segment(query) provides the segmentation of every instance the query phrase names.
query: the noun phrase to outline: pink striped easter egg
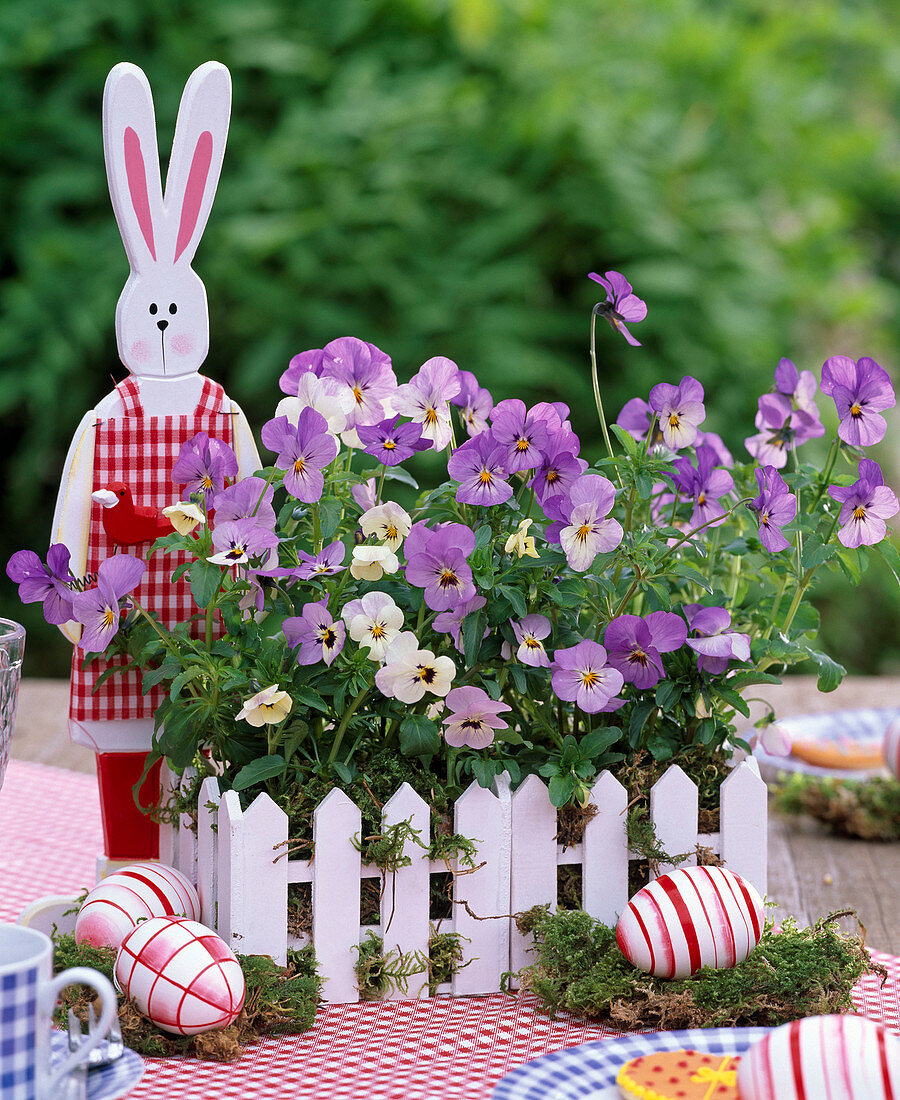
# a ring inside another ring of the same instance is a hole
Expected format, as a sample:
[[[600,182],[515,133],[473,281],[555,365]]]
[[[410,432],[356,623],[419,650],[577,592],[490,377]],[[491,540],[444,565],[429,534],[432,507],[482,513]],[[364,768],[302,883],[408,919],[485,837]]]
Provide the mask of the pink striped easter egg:
[[[706,965],[718,968],[730,967],[746,959],[758,944],[764,925],[763,904],[758,892],[746,879],[724,868],[703,866],[679,869],[661,876],[636,893],[619,919],[616,932],[618,945],[627,959],[637,968],[654,976],[669,979],[687,977]]]
[[[896,778],[900,779],[900,718],[890,724],[885,734],[883,749],[885,760],[889,769]]]
[[[115,977],[120,988],[157,1027],[174,1034],[189,1035],[226,1027],[236,1019],[243,1005],[245,990],[244,976],[239,962],[228,946],[212,931],[198,922],[183,918],[156,917],[140,923],[122,942],[115,964]]]
[[[879,1025],[862,1017],[830,1015],[804,1018],[775,1029],[745,1052],[737,1072],[737,1085],[743,1100],[900,1100],[900,1041]]]
[[[149,861],[132,864],[104,878],[88,895],[78,913],[75,930],[76,942],[118,948],[124,938],[141,919],[160,916],[186,916],[197,920],[200,915],[200,901],[194,886],[181,872],[164,864]]]

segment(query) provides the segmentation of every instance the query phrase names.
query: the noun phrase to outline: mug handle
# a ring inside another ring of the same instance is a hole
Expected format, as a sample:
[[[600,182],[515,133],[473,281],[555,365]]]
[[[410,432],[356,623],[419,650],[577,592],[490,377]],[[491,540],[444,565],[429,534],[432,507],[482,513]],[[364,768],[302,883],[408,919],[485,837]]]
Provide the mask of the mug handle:
[[[59,994],[67,985],[84,984],[92,987],[102,998],[102,1009],[96,1030],[86,1036],[78,1049],[68,1055],[49,1077],[45,1086],[48,1093],[52,1092],[71,1071],[84,1061],[89,1051],[97,1046],[107,1036],[117,1011],[117,996],[109,980],[96,970],[84,967],[76,967],[65,970],[44,985],[41,993],[50,1014],[52,1012]]]

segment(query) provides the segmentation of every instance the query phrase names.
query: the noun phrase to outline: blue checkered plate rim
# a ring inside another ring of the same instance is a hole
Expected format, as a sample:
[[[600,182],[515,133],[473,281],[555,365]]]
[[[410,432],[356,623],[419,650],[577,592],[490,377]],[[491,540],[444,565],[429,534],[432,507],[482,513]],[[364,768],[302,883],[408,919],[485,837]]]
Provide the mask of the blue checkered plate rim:
[[[144,1071],[144,1064],[142,1058],[132,1050],[126,1048],[121,1058],[106,1066],[89,1070],[87,1077],[87,1100],[114,1100],[127,1094],[140,1080]],[[51,1035],[50,1063],[52,1068],[68,1055],[68,1039],[65,1034],[54,1030]]]
[[[493,1100],[612,1100],[620,1096],[614,1080],[622,1065],[634,1058],[664,1051],[691,1049],[710,1054],[741,1054],[772,1029],[762,1027],[696,1029],[628,1035],[620,1038],[596,1041],[551,1052],[513,1070],[498,1082],[491,1095]]]
[[[838,743],[853,743],[867,749],[880,746],[889,725],[900,716],[900,708],[860,708],[860,709],[791,716],[777,722],[795,740],[811,741],[823,745]],[[859,779],[883,772],[884,768],[866,769],[834,769],[817,766],[795,757],[774,757],[757,744],[753,754],[770,775],[782,771],[798,771],[805,774],[827,776],[849,779]]]

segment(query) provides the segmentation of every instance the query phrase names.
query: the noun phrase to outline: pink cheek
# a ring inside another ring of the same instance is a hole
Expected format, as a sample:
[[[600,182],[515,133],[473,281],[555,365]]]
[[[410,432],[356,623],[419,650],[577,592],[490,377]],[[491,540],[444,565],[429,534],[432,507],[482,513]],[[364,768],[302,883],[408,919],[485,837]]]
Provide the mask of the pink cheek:
[[[150,350],[145,340],[138,340],[131,345],[130,351],[130,355],[133,361],[138,362],[146,362],[150,357]]]
[[[181,333],[172,337],[168,345],[172,351],[179,355],[188,355],[194,350],[195,344],[195,339],[190,333]]]

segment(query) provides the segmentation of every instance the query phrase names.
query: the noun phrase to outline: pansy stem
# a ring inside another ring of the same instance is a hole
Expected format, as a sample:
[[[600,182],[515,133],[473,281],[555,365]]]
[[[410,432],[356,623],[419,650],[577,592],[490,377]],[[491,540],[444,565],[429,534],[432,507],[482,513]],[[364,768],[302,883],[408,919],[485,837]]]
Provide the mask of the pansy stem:
[[[607,450],[610,458],[615,458],[608,430],[600,392],[596,354],[596,337],[595,333],[596,327],[597,309],[595,305],[591,315],[590,340],[590,349],[592,373],[592,382],[595,401],[602,432]]]
[[[826,462],[826,466],[822,476],[822,481],[809,509],[810,514],[814,511],[825,492],[835,464],[840,444],[839,440],[836,436],[832,441],[828,454]]]
[[[350,721],[370,689],[367,684],[355,697],[346,711],[343,716],[336,732],[333,744],[326,762],[327,765],[331,765],[337,756],[340,745]]]

